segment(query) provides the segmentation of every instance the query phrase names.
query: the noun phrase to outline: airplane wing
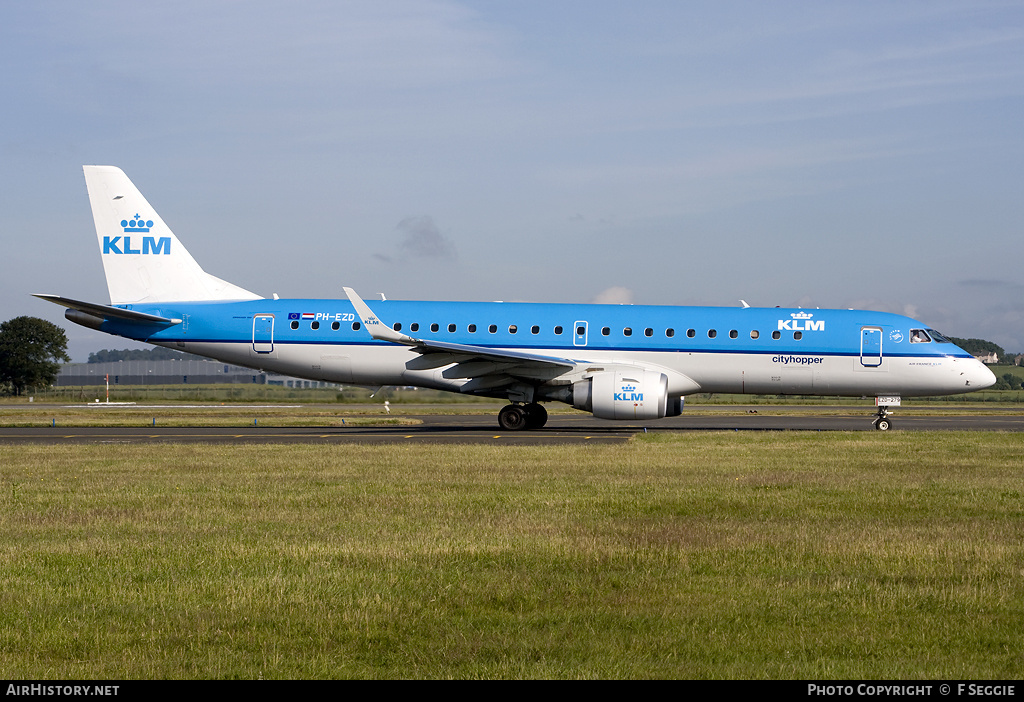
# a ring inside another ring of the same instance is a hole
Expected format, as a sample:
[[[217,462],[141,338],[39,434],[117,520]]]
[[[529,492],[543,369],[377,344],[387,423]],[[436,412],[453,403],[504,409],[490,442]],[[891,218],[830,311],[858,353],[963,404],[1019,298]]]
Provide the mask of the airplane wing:
[[[411,337],[396,331],[379,320],[352,288],[344,287],[345,292],[372,338],[409,346],[422,357],[411,361],[406,366],[411,370],[427,370],[453,365],[442,372],[443,377],[452,379],[471,378],[463,387],[463,393],[500,387],[520,379],[539,380],[550,380],[576,368],[583,362],[554,356],[501,350],[480,346],[433,341]]]

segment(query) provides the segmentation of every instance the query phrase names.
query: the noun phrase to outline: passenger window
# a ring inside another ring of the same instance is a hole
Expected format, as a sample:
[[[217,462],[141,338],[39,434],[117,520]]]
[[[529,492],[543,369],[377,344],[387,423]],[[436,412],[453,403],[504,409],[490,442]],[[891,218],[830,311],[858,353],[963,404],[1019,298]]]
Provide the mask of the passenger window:
[[[397,322],[393,324],[393,329],[396,331],[401,331],[402,327],[402,323]]]
[[[496,333],[497,329],[497,325],[491,324],[488,328],[489,333]]]
[[[419,330],[419,324],[417,323],[412,323],[410,326],[410,330],[413,332],[418,332]]]
[[[793,335],[794,340],[798,340],[802,339],[802,332],[800,331],[795,331]]]
[[[756,330],[752,330],[750,333],[750,338],[753,339],[758,339],[759,337],[759,332]]]
[[[554,333],[557,335],[561,335],[563,332],[563,328],[560,326],[555,326],[554,329]]]
[[[632,333],[632,329],[629,327],[625,327],[623,330],[623,335],[629,337]]]
[[[510,325],[508,329],[509,333],[512,334],[516,334],[517,332],[517,325]]]
[[[653,329],[651,328],[646,328],[644,332],[645,336],[648,337],[652,337],[653,335]]]
[[[927,343],[931,341],[931,339],[928,334],[924,330],[918,329],[911,329],[910,343]]]
[[[477,329],[477,325],[473,324],[469,324],[471,325],[468,325],[467,329],[469,333],[476,333]]]
[[[736,330],[731,330],[729,333],[729,337],[732,339],[736,339],[738,336],[738,331]]]
[[[708,338],[716,338],[717,334],[717,330],[711,328],[708,332]]]
[[[436,323],[432,323],[430,326],[430,331],[433,332],[437,332],[439,329],[439,325]]]
[[[777,340],[781,338],[781,334],[780,331],[776,330],[777,331],[773,331],[771,336],[773,340]]]
[[[674,337],[675,332],[673,328],[668,328],[665,333],[666,337],[670,338]]]
[[[340,323],[336,321],[334,322],[333,322],[331,327],[333,331],[338,331],[340,328]]]
[[[688,338],[694,338],[696,333],[694,329],[688,329],[686,334]]]
[[[297,330],[299,327],[299,322],[297,321],[292,321],[290,325],[292,330]]]
[[[449,333],[453,333],[455,332],[457,328],[456,324],[449,324],[448,327],[448,331]]]
[[[603,327],[601,331],[602,335],[605,336],[609,336],[610,334],[610,328],[608,327]]]
[[[311,329],[314,330],[318,330],[320,326],[318,321],[315,321],[311,323]]]
[[[535,325],[531,327],[531,333],[534,334],[538,334],[540,330],[540,326]]]
[[[361,326],[359,322],[353,322],[352,326],[352,330],[355,330],[353,331],[359,330]]]

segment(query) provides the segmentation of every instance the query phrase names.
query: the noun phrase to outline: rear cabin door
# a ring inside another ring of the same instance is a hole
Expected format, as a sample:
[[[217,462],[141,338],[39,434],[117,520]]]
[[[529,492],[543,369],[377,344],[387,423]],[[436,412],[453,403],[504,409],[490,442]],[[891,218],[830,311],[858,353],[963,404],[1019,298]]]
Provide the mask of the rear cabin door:
[[[253,351],[258,354],[269,354],[273,352],[274,348],[273,336],[274,326],[274,316],[271,314],[256,314],[253,319]]]

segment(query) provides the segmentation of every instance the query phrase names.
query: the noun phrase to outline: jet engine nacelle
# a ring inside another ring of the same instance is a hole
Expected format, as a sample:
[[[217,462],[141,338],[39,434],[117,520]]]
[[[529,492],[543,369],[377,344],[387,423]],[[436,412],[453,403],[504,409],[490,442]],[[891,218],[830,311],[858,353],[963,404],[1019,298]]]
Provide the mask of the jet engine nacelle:
[[[680,415],[683,405],[683,397],[670,398],[668,394],[668,377],[661,372],[637,369],[597,372],[590,378],[573,384],[573,407],[592,412],[597,418],[623,420],[631,419],[646,420]]]

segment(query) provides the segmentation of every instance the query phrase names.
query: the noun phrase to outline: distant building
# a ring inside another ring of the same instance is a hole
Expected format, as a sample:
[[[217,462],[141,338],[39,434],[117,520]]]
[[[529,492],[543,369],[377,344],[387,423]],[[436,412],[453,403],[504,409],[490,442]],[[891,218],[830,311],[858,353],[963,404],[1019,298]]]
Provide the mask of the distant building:
[[[54,385],[65,386],[105,385],[108,375],[110,385],[223,384],[228,383],[263,384],[300,388],[335,387],[336,384],[289,377],[211,360],[178,360],[144,361],[137,360],[105,363],[71,363],[63,366]]]
[[[998,355],[996,352],[991,352],[984,355],[976,355],[973,357],[985,364],[999,364]]]

